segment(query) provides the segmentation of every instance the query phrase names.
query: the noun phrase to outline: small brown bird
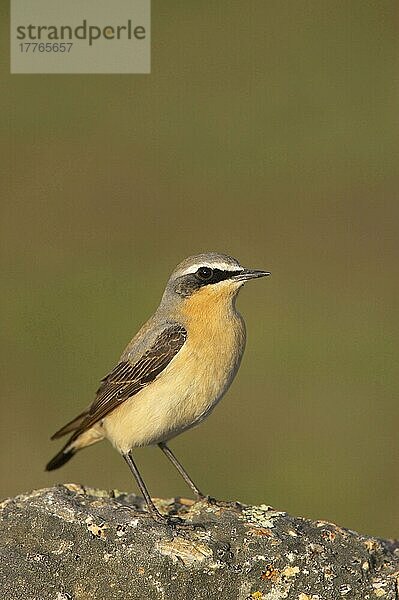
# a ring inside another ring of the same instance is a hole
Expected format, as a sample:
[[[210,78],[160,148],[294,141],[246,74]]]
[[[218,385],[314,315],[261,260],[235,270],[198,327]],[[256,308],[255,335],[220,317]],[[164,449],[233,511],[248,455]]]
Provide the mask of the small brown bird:
[[[210,413],[229,387],[239,367],[245,345],[245,324],[235,305],[237,293],[247,280],[270,275],[268,271],[249,270],[242,267],[236,259],[223,254],[206,253],[187,258],[176,267],[168,282],[160,304],[153,316],[146,322],[125,349],[116,367],[103,379],[92,405],[53,435],[53,439],[72,433],[67,443],[47,465],[48,471],[61,467],[79,450],[107,438],[122,455],[129,466],[145,499],[151,515],[158,521],[166,521],[155,506],[133,459],[132,448],[157,444],[176,468],[199,500],[205,497],[166,444],[170,439],[200,423]]]

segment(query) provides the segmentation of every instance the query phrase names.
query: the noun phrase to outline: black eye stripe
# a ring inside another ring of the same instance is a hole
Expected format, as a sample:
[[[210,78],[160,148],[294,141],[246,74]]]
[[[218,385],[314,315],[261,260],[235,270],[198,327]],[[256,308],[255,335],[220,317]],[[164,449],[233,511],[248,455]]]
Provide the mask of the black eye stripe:
[[[241,273],[243,269],[229,270],[225,270],[204,266],[203,267],[199,267],[196,272],[180,276],[174,283],[174,291],[182,297],[187,297],[203,287],[221,282],[222,281],[227,280]],[[205,280],[205,279],[198,276],[198,270],[204,268],[208,268],[212,273],[211,277]]]
[[[242,270],[224,270],[216,268],[215,268],[212,275],[208,280],[204,281],[203,281],[202,285],[207,285],[216,283],[229,279],[235,275],[239,274]]]

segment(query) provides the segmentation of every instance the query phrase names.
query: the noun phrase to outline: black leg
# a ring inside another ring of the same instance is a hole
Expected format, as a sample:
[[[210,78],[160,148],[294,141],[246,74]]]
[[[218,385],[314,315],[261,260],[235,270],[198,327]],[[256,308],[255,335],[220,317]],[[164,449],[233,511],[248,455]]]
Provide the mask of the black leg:
[[[123,456],[135,478],[138,486],[147,504],[148,509],[151,515],[156,521],[163,522],[167,521],[166,517],[163,517],[159,512],[152,501],[150,495],[142,478],[132,457],[131,452],[123,454]]]
[[[170,449],[164,441],[158,444],[159,447],[175,467],[188,485],[192,490],[198,499],[203,499],[206,497],[198,488]]]

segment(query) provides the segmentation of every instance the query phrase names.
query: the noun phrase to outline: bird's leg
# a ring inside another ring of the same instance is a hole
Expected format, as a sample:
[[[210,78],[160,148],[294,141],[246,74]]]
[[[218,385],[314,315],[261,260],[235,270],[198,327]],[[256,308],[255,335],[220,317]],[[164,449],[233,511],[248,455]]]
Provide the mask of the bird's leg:
[[[170,449],[165,442],[161,442],[157,444],[159,447],[175,467],[188,485],[192,490],[197,498],[197,499],[202,500],[206,498],[206,497],[199,489],[185,470],[181,464]]]
[[[187,523],[179,517],[166,517],[160,514],[152,501],[152,500],[144,482],[132,457],[131,452],[122,455],[124,458],[133,474],[147,504],[148,509],[152,517],[156,522],[168,525],[173,529],[182,527],[192,529],[203,528],[202,524]]]
[[[123,454],[123,457],[127,463],[130,469],[134,476],[138,486],[146,502],[149,511],[152,517],[158,522],[166,523],[168,521],[167,518],[161,515],[155,506],[144,482],[134,461],[132,457],[131,452],[127,453],[128,454]]]

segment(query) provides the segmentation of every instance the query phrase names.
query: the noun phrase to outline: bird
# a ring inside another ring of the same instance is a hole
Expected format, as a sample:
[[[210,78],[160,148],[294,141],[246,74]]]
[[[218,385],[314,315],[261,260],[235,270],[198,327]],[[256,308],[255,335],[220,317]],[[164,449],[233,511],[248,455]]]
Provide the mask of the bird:
[[[236,306],[236,298],[240,289],[247,281],[271,275],[269,271],[246,269],[231,255],[209,252],[189,257],[179,263],[169,278],[158,308],[128,344],[115,367],[101,382],[94,399],[89,407],[55,433],[51,439],[56,439],[71,433],[67,442],[47,465],[46,470],[51,471],[62,466],[80,450],[107,438],[126,461],[146,502],[149,514],[158,522],[169,521],[157,509],[133,458],[133,448],[157,445],[171,462],[200,501],[207,498],[193,481],[167,444],[172,438],[200,424],[212,411],[228,389],[239,368],[246,342],[246,329],[244,321]]]

